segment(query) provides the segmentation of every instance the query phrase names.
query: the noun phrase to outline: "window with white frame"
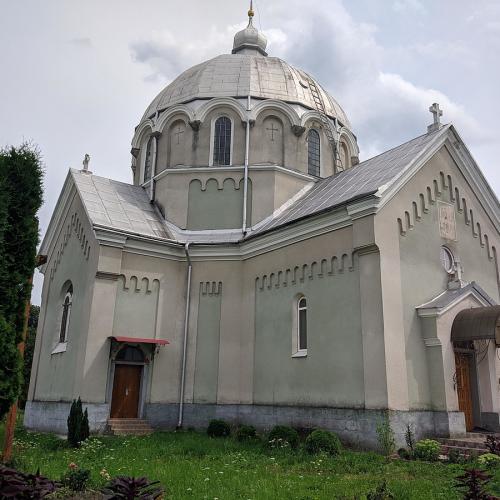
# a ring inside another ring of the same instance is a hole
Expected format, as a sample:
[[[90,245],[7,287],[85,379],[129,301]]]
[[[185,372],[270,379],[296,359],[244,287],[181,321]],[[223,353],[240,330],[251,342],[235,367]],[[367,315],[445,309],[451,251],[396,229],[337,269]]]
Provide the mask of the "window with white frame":
[[[214,128],[213,158],[213,165],[225,166],[231,164],[231,148],[232,126],[231,119],[226,116],[221,116],[215,121]]]
[[[70,285],[64,297],[62,308],[62,315],[60,329],[59,338],[59,342],[63,343],[67,342],[68,337],[68,333],[70,318],[72,303],[73,290],[72,285]]]
[[[297,306],[297,352],[307,352],[307,301],[305,296],[298,299]]]

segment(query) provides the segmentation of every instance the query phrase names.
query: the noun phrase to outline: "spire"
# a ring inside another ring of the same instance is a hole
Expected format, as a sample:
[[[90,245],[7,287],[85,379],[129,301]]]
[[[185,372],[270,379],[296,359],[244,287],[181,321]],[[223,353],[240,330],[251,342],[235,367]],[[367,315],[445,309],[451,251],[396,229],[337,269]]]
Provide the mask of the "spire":
[[[266,47],[267,45],[267,38],[253,26],[253,19],[254,15],[253,4],[253,0],[250,0],[250,7],[248,11],[248,16],[249,20],[246,28],[235,35],[232,53],[235,54],[241,52],[244,54],[253,54],[257,53],[267,57]]]

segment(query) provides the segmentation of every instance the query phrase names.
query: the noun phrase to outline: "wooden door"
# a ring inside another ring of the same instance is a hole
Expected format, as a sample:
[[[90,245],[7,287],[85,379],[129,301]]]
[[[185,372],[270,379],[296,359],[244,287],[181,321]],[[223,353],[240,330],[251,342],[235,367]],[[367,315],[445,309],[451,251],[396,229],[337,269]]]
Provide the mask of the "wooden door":
[[[110,418],[138,418],[138,412],[142,366],[136,365],[117,364],[115,366],[111,410]]]
[[[459,410],[464,413],[465,417],[466,431],[472,431],[474,427],[472,398],[470,376],[470,356],[466,354],[456,352],[455,355],[457,392],[458,398]]]

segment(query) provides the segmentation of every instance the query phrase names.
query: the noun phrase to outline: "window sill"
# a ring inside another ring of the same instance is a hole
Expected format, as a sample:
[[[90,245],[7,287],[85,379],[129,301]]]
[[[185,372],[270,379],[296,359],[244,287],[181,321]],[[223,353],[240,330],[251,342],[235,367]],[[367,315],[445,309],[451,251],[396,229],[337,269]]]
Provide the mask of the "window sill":
[[[58,343],[53,350],[52,349],[51,355],[60,353],[65,352],[66,352],[67,348],[67,342],[62,342],[64,343]]]
[[[294,354],[293,353],[292,358],[300,358],[307,357],[307,350],[302,350],[298,351]]]

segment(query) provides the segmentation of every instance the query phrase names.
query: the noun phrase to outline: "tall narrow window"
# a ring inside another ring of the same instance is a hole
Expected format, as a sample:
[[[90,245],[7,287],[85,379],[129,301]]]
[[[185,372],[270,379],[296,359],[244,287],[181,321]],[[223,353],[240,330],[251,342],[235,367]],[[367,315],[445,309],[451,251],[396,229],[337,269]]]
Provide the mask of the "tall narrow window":
[[[60,328],[59,342],[63,343],[67,341],[70,316],[72,304],[72,298],[73,290],[71,284],[66,293],[64,299],[62,306],[63,311],[62,312],[62,316]]]
[[[144,168],[144,182],[146,182],[150,180],[151,179],[153,159],[153,137],[151,136],[148,141],[146,149]]]
[[[314,129],[310,129],[308,135],[308,174],[320,177],[320,137],[318,132]]]
[[[297,320],[297,343],[298,351],[307,351],[307,302],[305,296],[299,299],[297,306],[297,311],[298,315]]]
[[[230,165],[231,161],[231,120],[227,117],[223,116],[218,118],[215,123],[214,133],[213,165]]]

